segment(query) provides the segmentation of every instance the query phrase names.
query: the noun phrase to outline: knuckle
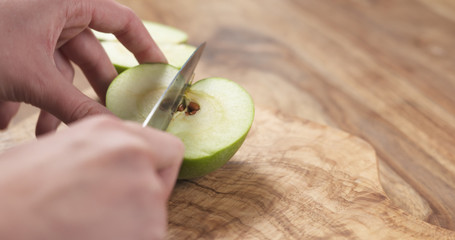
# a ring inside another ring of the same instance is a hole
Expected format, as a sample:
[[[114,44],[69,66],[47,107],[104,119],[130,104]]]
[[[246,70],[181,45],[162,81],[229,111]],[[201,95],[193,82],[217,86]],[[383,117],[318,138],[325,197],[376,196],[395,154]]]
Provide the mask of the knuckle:
[[[127,22],[125,23],[129,24],[133,21],[137,20],[138,17],[137,16],[134,11],[130,8],[126,6],[123,6],[124,13],[127,20]]]
[[[88,116],[93,115],[104,113],[104,112],[98,103],[91,99],[87,99],[79,102],[74,106],[69,115],[69,119],[66,119],[65,122],[72,122],[83,118]]]
[[[121,6],[122,10],[122,15],[124,18],[123,26],[121,26],[121,30],[118,31],[114,33],[117,37],[122,37],[127,34],[131,27],[135,22],[136,21],[140,21],[136,14],[134,12],[131,8],[125,6]]]
[[[137,196],[137,199],[141,199],[146,198],[152,196],[157,199],[165,200],[166,196],[166,189],[159,176],[157,171],[151,166],[149,157],[145,154],[140,153],[135,151],[136,153],[129,157],[121,159],[118,163],[122,171],[127,171],[129,185],[128,189],[131,191],[131,195]]]

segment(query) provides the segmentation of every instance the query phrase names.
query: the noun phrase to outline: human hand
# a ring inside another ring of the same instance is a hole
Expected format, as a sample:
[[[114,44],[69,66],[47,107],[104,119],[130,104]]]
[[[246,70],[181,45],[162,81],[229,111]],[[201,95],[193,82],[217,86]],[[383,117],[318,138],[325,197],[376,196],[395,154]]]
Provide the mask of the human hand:
[[[95,116],[80,121],[70,128],[58,132],[52,135],[45,135],[37,141],[14,148],[0,155],[0,239],[122,239],[160,239],[164,237],[167,223],[166,215],[167,201],[175,182],[183,154],[183,144],[175,137],[161,131],[140,127],[137,123],[125,122],[107,116]]]
[[[66,123],[70,123],[86,116],[100,113],[111,114],[102,104],[95,102],[83,94],[72,85],[74,70],[70,60],[79,66],[103,103],[108,85],[117,74],[102,47],[89,28],[105,32],[113,33],[136,57],[140,63],[147,62],[166,62],[165,58],[148,33],[139,18],[129,9],[117,3],[113,0],[30,0],[26,1],[4,0],[0,4],[0,28],[3,32],[0,38],[0,129],[6,128],[11,119],[17,111],[19,106],[18,102],[24,102],[29,103],[42,109],[37,125],[36,131],[38,135],[55,129],[60,123],[59,119]]]

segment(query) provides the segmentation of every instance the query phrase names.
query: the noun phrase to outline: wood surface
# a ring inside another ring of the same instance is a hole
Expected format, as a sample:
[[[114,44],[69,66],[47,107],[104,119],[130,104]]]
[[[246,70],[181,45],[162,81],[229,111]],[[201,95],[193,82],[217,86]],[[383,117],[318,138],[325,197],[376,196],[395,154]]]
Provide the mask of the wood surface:
[[[195,0],[191,1],[121,0],[142,18],[160,22],[180,28],[189,34],[189,42],[196,45],[203,41],[209,42],[197,77],[214,76],[227,77],[245,86],[252,94],[257,106],[336,127],[366,140],[375,148],[379,161],[381,182],[387,194],[396,205],[415,216],[432,223],[455,231],[455,121],[455,1],[449,0],[316,0],[209,1]]]
[[[130,7],[142,18],[174,26],[183,30],[189,34],[189,42],[195,45],[207,40],[208,45],[195,78],[214,76],[227,77],[241,84],[251,93],[258,108],[264,109],[293,118],[306,119],[331,126],[360,137],[370,143],[376,151],[379,167],[379,176],[383,188],[394,205],[417,218],[455,231],[455,93],[455,0],[403,0],[399,1],[377,0],[316,0],[209,1],[195,0],[189,1],[119,0]],[[189,182],[177,186],[182,188],[193,183]],[[76,83],[84,81],[80,73]],[[236,218],[231,218],[232,222],[240,224]],[[207,189],[207,196],[215,196]],[[20,137],[7,135],[12,140]]]
[[[408,239],[412,238],[427,239],[455,239],[455,232],[431,225],[405,213],[390,201],[382,190],[379,182],[375,152],[369,144],[347,133],[325,126],[308,121],[280,117],[274,112],[269,112],[258,109],[254,126],[245,143],[237,154],[222,168],[202,178],[178,183],[170,201],[170,212],[169,239]]]
[[[375,152],[369,144],[354,136],[336,129],[306,120],[284,117],[279,114],[258,108],[256,112],[254,124],[244,144],[234,157],[223,167],[202,178],[177,182],[169,203],[169,216],[168,239],[363,239],[455,239],[455,233],[420,220],[406,213],[391,202],[382,190],[379,182]],[[19,144],[33,139],[35,115],[24,120],[6,132],[0,133],[0,152]]]

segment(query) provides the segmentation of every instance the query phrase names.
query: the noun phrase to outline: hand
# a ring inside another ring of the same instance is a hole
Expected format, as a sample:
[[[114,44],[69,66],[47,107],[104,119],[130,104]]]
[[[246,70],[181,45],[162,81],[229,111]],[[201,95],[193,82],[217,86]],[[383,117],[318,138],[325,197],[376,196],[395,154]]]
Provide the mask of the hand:
[[[132,239],[159,239],[164,237],[167,223],[166,215],[167,201],[174,184],[183,155],[183,144],[175,137],[163,132],[149,128],[143,128],[134,123],[126,123],[109,116],[96,116],[80,121],[70,128],[51,135],[45,135],[37,141],[14,148],[0,155],[0,239]]]
[[[2,0],[0,4],[0,28],[2,32],[0,39],[0,128],[6,128],[11,119],[17,111],[19,106],[18,102],[26,102],[43,109],[38,120],[36,132],[40,134],[54,130],[60,122],[58,118],[67,124],[86,116],[100,113],[109,114],[108,110],[102,105],[84,95],[72,85],[74,71],[70,61],[78,65],[82,70],[103,103],[108,85],[117,74],[102,47],[89,28],[105,32],[113,33],[136,57],[140,63],[147,62],[166,62],[165,58],[148,33],[139,18],[129,9],[117,3],[113,0],[29,0],[25,1],[9,0]]]

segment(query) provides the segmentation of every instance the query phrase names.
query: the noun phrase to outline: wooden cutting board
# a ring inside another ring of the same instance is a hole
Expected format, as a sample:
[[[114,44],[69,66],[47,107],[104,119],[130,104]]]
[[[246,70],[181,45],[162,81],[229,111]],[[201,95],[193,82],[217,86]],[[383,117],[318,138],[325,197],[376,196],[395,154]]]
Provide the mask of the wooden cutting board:
[[[254,125],[245,143],[236,155],[222,168],[202,178],[178,182],[170,199],[169,212],[169,239],[298,239],[321,238],[371,239],[403,239],[408,238],[431,239],[455,239],[455,233],[419,220],[407,214],[393,205],[381,189],[379,181],[375,153],[370,145],[357,137],[341,131],[305,120],[288,118],[257,108]],[[35,115],[12,127],[8,131],[0,133],[0,152],[33,138]]]

